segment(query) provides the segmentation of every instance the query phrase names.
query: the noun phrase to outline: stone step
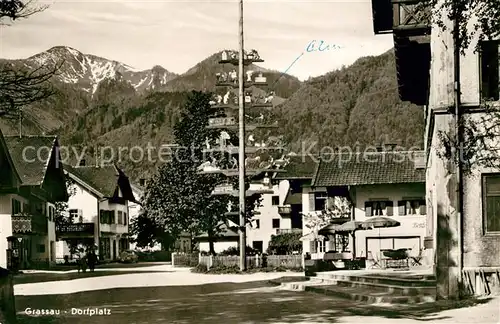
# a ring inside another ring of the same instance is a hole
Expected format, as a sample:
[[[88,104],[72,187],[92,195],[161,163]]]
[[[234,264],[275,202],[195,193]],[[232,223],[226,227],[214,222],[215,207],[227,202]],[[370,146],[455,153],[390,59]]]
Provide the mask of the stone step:
[[[305,286],[303,290],[336,297],[369,303],[379,303],[402,304],[415,304],[420,303],[433,302],[436,300],[435,296],[406,296],[398,295],[385,291],[375,291],[369,288],[351,287],[345,287],[337,285],[323,285],[317,286],[314,285],[310,286]]]
[[[343,287],[348,287],[369,288],[375,291],[385,291],[392,294],[408,296],[415,296],[436,295],[436,286],[424,286],[420,287],[410,286],[404,286],[384,284],[379,283],[358,281],[336,280],[328,279],[324,282],[331,282],[331,284]]]
[[[423,276],[417,277],[409,277],[386,275],[385,276],[381,275],[340,275],[329,273],[317,273],[317,276],[314,278],[326,280],[347,281],[365,283],[370,283],[394,286],[409,287],[436,287],[436,281]]]

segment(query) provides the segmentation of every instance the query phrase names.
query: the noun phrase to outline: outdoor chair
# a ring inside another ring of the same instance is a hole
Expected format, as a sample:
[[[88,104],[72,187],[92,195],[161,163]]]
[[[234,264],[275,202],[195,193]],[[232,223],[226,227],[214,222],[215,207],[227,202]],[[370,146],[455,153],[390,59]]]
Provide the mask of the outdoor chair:
[[[375,259],[372,252],[370,251],[368,251],[367,257],[367,261],[370,261],[372,263],[370,267],[371,269],[376,268],[382,269],[380,268],[382,268],[378,260]]]

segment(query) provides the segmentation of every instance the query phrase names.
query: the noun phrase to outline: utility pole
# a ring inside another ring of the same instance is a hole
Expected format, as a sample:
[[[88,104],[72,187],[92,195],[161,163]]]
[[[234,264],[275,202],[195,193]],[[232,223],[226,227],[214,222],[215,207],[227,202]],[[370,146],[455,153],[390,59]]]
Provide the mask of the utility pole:
[[[245,109],[244,86],[244,55],[245,57],[244,46],[243,19],[243,0],[239,0],[239,63],[238,67],[239,89],[239,159],[238,163],[239,169],[239,212],[240,216],[239,223],[240,249],[240,270],[242,271],[246,270],[246,209],[245,170]]]

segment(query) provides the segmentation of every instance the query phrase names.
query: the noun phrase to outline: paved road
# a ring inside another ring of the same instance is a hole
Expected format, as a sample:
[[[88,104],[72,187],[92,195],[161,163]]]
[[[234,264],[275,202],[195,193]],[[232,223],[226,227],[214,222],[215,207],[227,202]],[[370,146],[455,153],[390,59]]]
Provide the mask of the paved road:
[[[16,302],[21,324],[77,324],[100,323],[104,324],[125,323],[129,324],[176,323],[233,323],[238,324],[263,323],[420,323],[424,319],[431,323],[499,323],[498,309],[499,299],[491,300],[475,307],[436,312],[436,305],[414,308],[410,308],[406,305],[395,306],[373,306],[306,292],[288,291],[269,286],[265,280],[282,276],[284,273],[271,273],[244,275],[204,275],[191,273],[186,270],[174,269],[166,267],[164,273],[155,273],[119,274],[107,277],[85,278],[66,282],[20,285],[16,286],[16,293],[24,292],[25,296],[17,296]],[[26,315],[26,308],[53,310],[61,310],[61,315],[35,317]],[[94,315],[82,314],[88,308],[107,315]],[[129,288],[108,289],[113,287],[135,287]],[[85,292],[71,293],[81,289]]]

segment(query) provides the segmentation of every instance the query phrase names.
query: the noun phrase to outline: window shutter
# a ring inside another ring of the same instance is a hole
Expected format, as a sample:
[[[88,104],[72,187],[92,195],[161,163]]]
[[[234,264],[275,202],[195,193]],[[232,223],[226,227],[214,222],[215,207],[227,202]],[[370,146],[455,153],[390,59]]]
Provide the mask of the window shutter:
[[[315,240],[311,240],[313,241],[310,241],[310,249],[311,253],[317,253],[317,242]]]
[[[317,210],[315,208],[315,198],[314,193],[309,193],[309,211],[313,211]]]
[[[405,214],[405,208],[406,202],[404,201],[398,201],[398,212],[399,216],[404,216]]]
[[[335,205],[335,198],[333,197],[328,197],[327,200],[327,210],[333,210]]]
[[[123,217],[124,223],[123,221],[124,224],[122,225],[127,225],[127,213],[122,214],[124,215],[124,219]]]
[[[365,216],[368,217],[372,216],[372,203],[367,201],[366,203],[365,201]]]
[[[393,216],[393,201],[387,201],[386,204],[386,210],[387,216]]]
[[[425,200],[421,200],[420,203],[420,215],[426,215],[426,202]]]

